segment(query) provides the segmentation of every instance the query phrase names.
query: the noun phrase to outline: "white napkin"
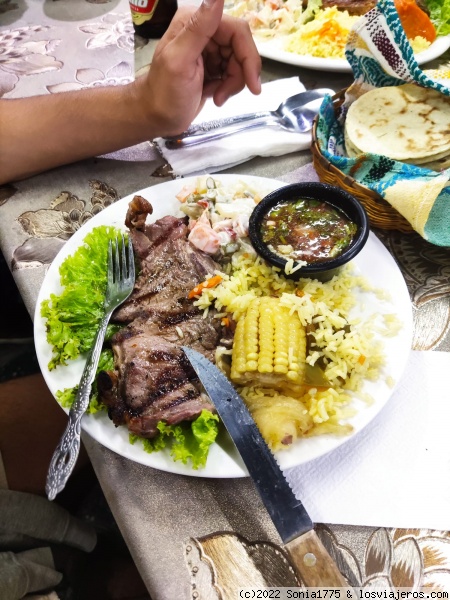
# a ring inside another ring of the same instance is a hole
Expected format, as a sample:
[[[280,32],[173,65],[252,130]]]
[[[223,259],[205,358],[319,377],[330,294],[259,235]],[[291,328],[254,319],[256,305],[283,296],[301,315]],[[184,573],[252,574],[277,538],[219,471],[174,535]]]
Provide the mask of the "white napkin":
[[[373,421],[352,439],[331,453],[304,465],[285,472],[296,494],[303,502],[313,521],[319,523],[361,525],[378,527],[421,528],[450,531],[450,391],[447,383],[450,355],[445,352],[430,351],[426,352],[412,351],[403,377],[391,398]]]
[[[169,150],[165,147],[163,138],[157,138],[153,141],[172,168],[175,176],[202,174],[234,166],[257,156],[277,156],[309,148],[311,141],[311,133],[301,133],[289,132],[272,128],[264,128],[247,131],[218,140],[183,149]],[[209,98],[194,122],[196,123],[264,110],[275,110],[283,100],[290,96],[305,90],[298,77],[293,77],[262,84],[262,93],[258,96],[253,95],[247,88],[231,98],[220,108],[216,106]]]

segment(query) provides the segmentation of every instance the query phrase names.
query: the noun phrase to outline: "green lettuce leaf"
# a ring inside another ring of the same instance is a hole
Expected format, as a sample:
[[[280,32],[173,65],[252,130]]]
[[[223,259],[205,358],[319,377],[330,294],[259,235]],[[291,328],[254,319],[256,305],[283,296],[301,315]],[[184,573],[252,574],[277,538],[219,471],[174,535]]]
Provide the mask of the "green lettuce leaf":
[[[74,254],[66,258],[60,267],[60,273],[61,283],[64,288],[60,295],[51,294],[50,299],[44,301],[41,306],[41,315],[46,321],[47,342],[51,345],[53,356],[48,365],[49,371],[60,365],[66,365],[68,360],[72,360],[81,354],[88,351],[92,345],[99,322],[104,313],[103,304],[106,285],[107,271],[107,254],[109,240],[116,238],[119,230],[115,228],[106,226],[101,226],[94,229],[85,237],[83,245],[78,248]],[[108,327],[107,337],[112,334],[113,328]]]
[[[57,399],[63,408],[70,409],[75,399],[78,388],[78,386],[73,386],[75,387],[65,389],[61,391],[56,392]],[[114,358],[112,350],[107,348],[107,349],[102,350],[97,369],[96,374],[103,370],[108,371],[114,369]],[[95,378],[92,388],[90,399],[89,406],[86,412],[92,414],[94,414],[102,410],[106,410],[105,405],[101,404],[98,399],[97,381]]]
[[[203,410],[198,418],[191,422],[185,422],[175,425],[168,425],[162,421],[158,423],[158,428],[160,433],[155,439],[147,439],[131,434],[130,435],[130,441],[133,445],[138,440],[142,442],[145,451],[149,453],[155,452],[165,448],[170,449],[170,453],[174,461],[180,461],[186,464],[190,461],[193,469],[205,466],[208,454],[209,448],[215,440],[218,433],[218,427],[219,417],[207,410]]]
[[[430,13],[430,18],[434,25],[438,36],[444,36],[450,34],[450,0],[426,0],[426,5]]]

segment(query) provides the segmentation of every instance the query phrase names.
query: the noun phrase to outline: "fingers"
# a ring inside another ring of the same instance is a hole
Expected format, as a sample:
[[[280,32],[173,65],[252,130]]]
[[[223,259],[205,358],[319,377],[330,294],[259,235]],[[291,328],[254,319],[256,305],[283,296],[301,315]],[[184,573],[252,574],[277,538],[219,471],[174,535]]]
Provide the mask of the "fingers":
[[[219,83],[215,88],[213,98],[216,105],[221,106],[232,96],[243,90],[246,84],[254,94],[259,94],[261,90],[261,85],[259,79],[257,84],[253,86],[249,85],[249,81],[245,77],[242,67],[236,60],[235,56],[232,56],[228,63],[226,72]]]
[[[157,47],[155,56],[164,50],[174,72],[178,69],[186,81],[191,82],[199,77],[203,80],[202,97],[213,97],[216,104],[220,106],[230,97],[239,92],[247,85],[251,92],[258,95],[261,90],[260,76],[261,68],[261,60],[248,25],[244,20],[234,18],[223,14],[224,0],[204,0],[199,8],[185,7],[178,10],[168,30]]]
[[[180,52],[183,52],[184,61],[195,61],[200,57],[204,49],[219,27],[222,17],[224,0],[204,0],[200,6],[190,17],[184,24],[183,28],[177,32],[177,46]]]
[[[220,49],[222,60],[222,84],[217,87],[214,96],[215,103],[220,106],[231,96],[242,90],[246,84],[252,93],[259,94],[261,90],[260,74],[262,63],[248,25],[244,20],[234,19],[225,14],[212,40]],[[211,50],[212,55],[215,52]]]
[[[193,13],[197,10],[195,6],[180,6],[174,16],[168,28],[161,39],[158,43],[157,48],[163,46],[167,45],[167,43],[176,38],[181,32],[184,28],[186,23],[191,17]]]

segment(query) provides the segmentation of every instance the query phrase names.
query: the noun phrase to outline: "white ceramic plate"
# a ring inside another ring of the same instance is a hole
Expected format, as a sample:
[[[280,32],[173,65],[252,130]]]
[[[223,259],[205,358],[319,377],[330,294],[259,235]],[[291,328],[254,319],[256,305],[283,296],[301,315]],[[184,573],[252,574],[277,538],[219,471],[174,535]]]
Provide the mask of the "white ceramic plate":
[[[365,297],[357,312],[362,315],[370,310],[397,314],[405,325],[397,336],[386,339],[385,348],[387,359],[386,376],[390,375],[397,382],[401,378],[411,346],[412,336],[412,314],[409,296],[403,277],[391,255],[379,240],[371,233],[364,250],[353,260],[358,269],[375,287],[389,290],[393,300],[385,305],[375,298]],[[97,441],[117,453],[134,461],[165,471],[192,476],[226,478],[247,476],[247,472],[237,451],[225,432],[220,433],[218,442],[211,447],[206,467],[198,471],[172,460],[166,451],[150,454],[146,453],[140,444],[131,445],[128,440],[128,433],[125,427],[116,428],[104,412],[86,416],[82,420],[82,428]],[[79,382],[84,362],[80,357],[69,365],[49,371],[47,366],[51,356],[51,349],[46,340],[45,321],[40,315],[41,302],[53,293],[60,293],[59,267],[66,257],[74,253],[89,231],[98,225],[110,225],[123,228],[127,207],[134,194],[117,201],[91,219],[70,238],[50,266],[38,296],[35,315],[35,344],[40,367],[49,388],[54,395],[58,391],[75,385]],[[337,448],[349,438],[330,435],[326,435],[299,441],[289,450],[277,453],[281,468],[289,468],[309,461]],[[183,185],[197,178],[193,177],[163,183],[137,192],[152,203],[154,211],[149,219],[155,220],[167,214],[179,215],[179,203],[175,196]],[[393,391],[383,380],[376,383],[366,383],[364,389],[373,395],[375,402],[369,406],[362,404],[352,422],[355,434],[372,420],[389,398]],[[283,183],[276,180],[247,176],[217,175],[225,185],[241,180],[249,181],[265,192],[281,187]]]
[[[284,37],[280,37],[270,40],[262,40],[255,37],[255,42],[261,56],[270,59],[280,62],[310,69],[317,70],[337,72],[351,72],[351,67],[347,60],[343,59],[322,58],[292,53],[283,50]],[[437,58],[445,52],[450,46],[450,35],[439,37],[424,51],[417,54],[416,59],[419,65],[421,65]]]

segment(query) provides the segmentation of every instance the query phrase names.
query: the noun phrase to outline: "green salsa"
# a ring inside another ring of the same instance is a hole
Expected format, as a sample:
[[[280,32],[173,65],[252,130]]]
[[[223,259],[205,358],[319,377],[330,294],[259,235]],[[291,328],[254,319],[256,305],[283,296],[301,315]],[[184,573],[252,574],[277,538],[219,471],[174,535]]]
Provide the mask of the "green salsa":
[[[302,198],[294,201],[278,203],[266,214],[261,224],[261,235],[263,240],[272,252],[283,258],[310,263],[319,263],[340,256],[351,243],[357,231],[357,225],[350,220],[345,214],[326,202],[314,199]]]

